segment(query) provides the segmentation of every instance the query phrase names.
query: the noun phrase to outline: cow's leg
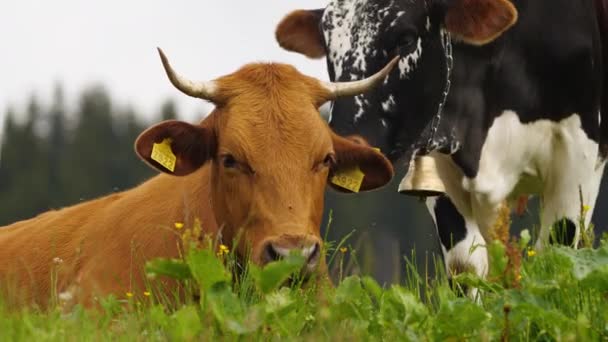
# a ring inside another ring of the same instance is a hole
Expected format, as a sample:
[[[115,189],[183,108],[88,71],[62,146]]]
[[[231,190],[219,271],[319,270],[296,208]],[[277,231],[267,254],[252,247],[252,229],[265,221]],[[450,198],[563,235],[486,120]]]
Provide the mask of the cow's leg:
[[[472,269],[480,276],[485,276],[488,269],[488,262],[487,251],[485,247],[485,240],[482,235],[477,222],[474,217],[471,205],[471,195],[462,186],[463,175],[461,170],[455,165],[450,156],[434,153],[430,155],[435,158],[438,173],[449,195],[427,200],[427,205],[434,219],[441,242],[448,276],[452,271],[461,271],[465,269]]]
[[[558,124],[554,129],[554,134],[550,142],[550,151],[546,152],[547,160],[543,163],[541,158],[541,176],[544,184],[541,200],[541,228],[536,245],[536,249],[541,249],[553,240],[577,247],[580,239],[580,223],[584,211],[584,226],[588,227],[594,208],[604,167],[606,161],[599,158],[599,150],[597,142],[591,140],[581,128],[580,119],[576,114]]]
[[[605,164],[604,160],[596,165],[588,163],[589,170],[575,174],[567,162],[562,165],[562,169],[557,169],[549,175],[541,201],[541,227],[536,245],[536,249],[541,249],[549,243],[560,243],[576,247],[580,243],[581,233],[580,221],[584,222],[584,227],[589,227],[599,188]],[[580,158],[575,158],[574,163],[584,163]]]
[[[441,244],[447,275],[449,276],[470,270],[481,277],[485,277],[488,269],[488,259],[485,247],[485,242],[476,224],[473,220],[467,219],[460,214],[450,199],[446,195],[427,199],[426,203],[436,226],[437,231]]]

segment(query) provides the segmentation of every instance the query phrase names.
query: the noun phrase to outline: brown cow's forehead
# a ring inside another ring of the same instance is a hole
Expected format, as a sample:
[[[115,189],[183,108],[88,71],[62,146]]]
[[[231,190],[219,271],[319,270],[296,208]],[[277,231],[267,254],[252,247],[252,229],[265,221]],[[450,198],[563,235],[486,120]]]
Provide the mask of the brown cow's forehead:
[[[251,64],[233,74],[218,80],[222,92],[228,94],[218,127],[219,145],[220,152],[236,154],[250,162],[259,164],[272,156],[275,161],[295,163],[303,162],[308,163],[325,155],[332,147],[329,129],[320,116],[317,108],[319,95],[325,91],[319,85],[317,81],[301,74],[291,66],[279,64]]]
[[[244,108],[233,108],[225,118],[219,133],[219,147],[220,153],[229,153],[237,155],[251,163],[259,164],[263,161],[268,162],[270,157],[278,161],[294,164],[301,162],[310,163],[322,157],[332,149],[331,139],[329,129],[320,117],[318,111],[287,111],[279,115],[273,115],[272,111],[251,111]]]

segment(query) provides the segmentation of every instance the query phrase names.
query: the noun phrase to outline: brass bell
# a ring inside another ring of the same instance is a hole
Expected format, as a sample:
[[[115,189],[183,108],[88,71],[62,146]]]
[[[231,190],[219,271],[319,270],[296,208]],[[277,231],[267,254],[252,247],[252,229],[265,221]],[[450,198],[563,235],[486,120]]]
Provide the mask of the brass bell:
[[[400,183],[398,190],[400,193],[420,197],[429,197],[438,196],[445,193],[445,187],[437,172],[436,163],[434,158],[430,156],[418,156],[411,162],[407,173]]]

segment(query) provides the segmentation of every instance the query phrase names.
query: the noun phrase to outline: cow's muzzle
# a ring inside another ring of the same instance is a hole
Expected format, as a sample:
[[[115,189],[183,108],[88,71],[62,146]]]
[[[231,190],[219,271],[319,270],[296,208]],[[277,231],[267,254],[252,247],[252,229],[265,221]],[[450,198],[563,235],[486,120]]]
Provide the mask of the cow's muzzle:
[[[288,256],[292,253],[299,253],[307,259],[303,271],[307,273],[314,271],[319,263],[321,255],[321,248],[322,244],[320,238],[310,235],[282,235],[280,236],[267,239],[262,245],[261,255],[260,260],[262,265],[264,265]]]

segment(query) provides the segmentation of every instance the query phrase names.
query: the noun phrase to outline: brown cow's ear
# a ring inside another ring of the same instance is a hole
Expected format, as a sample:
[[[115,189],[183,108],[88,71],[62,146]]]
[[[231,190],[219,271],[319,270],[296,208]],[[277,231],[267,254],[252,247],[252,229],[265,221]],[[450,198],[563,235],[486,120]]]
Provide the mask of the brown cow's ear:
[[[358,136],[348,139],[332,133],[333,145],[336,156],[336,162],[332,173],[334,174],[357,167],[363,172],[364,177],[359,191],[366,191],[375,189],[385,185],[390,182],[394,174],[394,171],[391,163],[382,153],[369,146],[362,138]],[[335,189],[342,192],[347,191],[343,188],[335,185],[330,182],[328,183]]]
[[[473,45],[483,45],[493,41],[517,22],[518,13],[514,5],[508,0],[451,0],[446,10],[445,21],[445,25],[449,32],[451,32],[455,38]]]
[[[194,125],[180,121],[172,120],[162,122],[149,128],[139,135],[135,143],[135,148],[137,155],[151,166],[159,171],[178,176],[182,176],[190,174],[202,166],[208,159],[212,158],[215,153],[216,139],[211,125],[205,123],[211,119],[207,118],[201,125]]]
[[[317,10],[297,10],[287,15],[278,25],[275,33],[276,39],[280,46],[286,50],[303,54],[310,58],[320,58],[325,56],[326,52],[320,28],[320,22],[324,9]]]

